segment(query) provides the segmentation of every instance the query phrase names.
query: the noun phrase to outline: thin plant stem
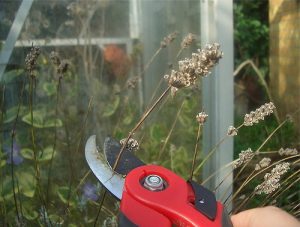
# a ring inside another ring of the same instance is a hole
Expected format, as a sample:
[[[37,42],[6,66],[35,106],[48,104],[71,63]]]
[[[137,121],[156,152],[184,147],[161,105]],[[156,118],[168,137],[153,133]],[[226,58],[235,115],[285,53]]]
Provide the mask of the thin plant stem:
[[[255,155],[257,155],[261,152],[260,151],[263,147],[270,139],[275,133],[278,130],[285,124],[287,120],[284,121],[274,130],[260,146],[257,150],[256,149]],[[250,161],[246,163],[243,166],[234,178],[233,182],[235,182],[243,171],[248,165]],[[245,186],[245,182],[247,182],[251,177],[251,173],[244,182],[240,187],[244,187]],[[225,191],[222,196],[222,198],[225,196],[229,189],[229,186]],[[230,202],[236,197],[236,194],[233,194],[233,196]]]
[[[178,52],[176,56],[176,59],[178,59],[178,58],[182,52],[185,48],[181,48]]]
[[[82,126],[79,132],[79,139],[76,151],[76,153],[78,153],[80,149],[81,142],[83,138],[84,129],[86,128],[86,127],[88,116],[91,110],[93,101],[93,96],[92,96],[89,101],[88,106],[87,112],[85,118],[84,118]]]
[[[42,194],[40,180],[40,173],[38,161],[38,154],[36,149],[35,138],[35,133],[33,121],[33,85],[35,81],[35,77],[30,72],[29,79],[29,106],[31,125],[31,140],[33,153],[34,165],[35,171],[35,175],[37,182],[37,186],[40,199],[41,200],[44,205],[45,203],[45,202],[42,197]]]
[[[199,123],[198,126],[196,141],[194,152],[193,161],[192,159],[192,164],[191,168],[190,175],[189,179],[192,181],[194,173],[195,166],[197,155],[199,151],[198,147],[200,139],[201,132],[201,128],[202,124]]]
[[[257,176],[262,173],[266,170],[284,161],[298,157],[300,157],[300,155],[293,155],[295,156],[291,156],[280,160],[272,164],[267,167],[264,168],[257,172],[253,175],[239,187],[232,197],[230,201],[231,202],[235,199],[238,194],[244,187],[246,185]]]
[[[263,206],[267,204],[268,200],[268,198],[269,200],[271,196],[272,198],[270,199],[275,200],[283,193],[287,190],[293,185],[300,180],[297,176],[296,178],[298,179],[293,180],[291,184],[290,184],[285,187],[282,187],[280,188],[284,190],[277,190],[273,195],[272,193],[272,197],[270,194],[268,196],[262,204],[261,206]],[[300,170],[298,170],[292,174],[286,179],[281,183],[283,185],[287,183],[289,183],[289,182],[293,177],[298,175],[300,172]],[[293,165],[299,162],[300,160],[297,161],[292,164]]]
[[[250,65],[253,69],[257,75],[266,91],[268,97],[270,101],[274,103],[274,101],[270,91],[262,73],[261,72],[257,67],[252,60],[248,59],[240,64],[234,72],[234,76],[236,76],[245,66]],[[274,112],[276,119],[279,125],[280,121],[279,116],[277,109],[275,109]]]
[[[206,162],[216,151],[219,146],[225,141],[228,136],[223,137],[217,144],[216,144],[214,148],[211,149],[211,150],[205,157],[197,167],[195,171],[197,174],[198,170],[199,172],[200,170]]]
[[[78,191],[81,186],[84,182],[91,172],[91,170],[88,170],[85,174],[81,179],[79,183],[76,187],[74,191],[74,192]]]
[[[101,210],[103,206],[104,201],[107,193],[107,190],[103,187],[102,186],[102,191],[103,191],[101,199],[99,203],[99,207],[94,223],[94,227],[98,226],[97,225],[98,220],[101,212]]]
[[[112,169],[113,171],[116,169],[119,162],[127,144],[129,140],[136,131],[143,123],[150,114],[154,109],[160,102],[168,93],[171,88],[171,86],[168,86],[168,87],[161,95],[151,107],[146,111],[138,122],[135,126],[129,133],[123,145],[122,146],[120,151],[117,157]],[[104,193],[103,193],[99,206],[99,208],[94,224],[95,227],[101,211],[101,209],[106,196],[106,192],[107,192],[104,188]]]
[[[168,93],[171,88],[171,86],[168,86],[168,87],[157,100],[143,115],[139,121],[135,126],[129,133],[117,157],[113,167],[113,170],[115,170],[123,153],[128,142],[128,141],[136,131],[142,124],[150,114],[153,110],[159,103]]]
[[[298,177],[297,179],[290,184],[286,187],[285,187],[283,191],[281,191],[279,190],[274,193],[267,195],[270,197],[271,195],[272,199],[272,200],[276,200],[280,195],[286,191],[296,183],[300,180]],[[254,197],[255,193],[254,191],[249,198],[248,196],[247,199],[246,199],[240,204],[238,208],[236,208],[235,212],[238,212],[242,206],[244,206],[246,204]],[[289,180],[293,177],[298,173],[300,172],[300,170],[298,170],[298,171],[287,178],[282,184],[283,184]],[[266,202],[265,202],[261,204],[261,208],[262,207],[266,205]]]
[[[300,203],[298,203],[290,210],[293,211],[300,207]]]
[[[246,204],[255,196],[255,192],[252,192],[250,196],[246,196],[248,197],[242,201],[237,208],[236,208],[232,211],[229,213],[234,214],[239,211],[241,207],[242,207]]]
[[[160,46],[152,56],[151,58],[146,64],[143,70],[140,74],[139,77],[140,77],[147,71],[149,67],[152,63],[156,57],[160,52],[162,49]]]
[[[201,184],[203,185],[207,182],[218,173],[226,168],[231,167],[233,163],[234,162],[231,162],[223,166],[217,170],[209,176],[204,180],[203,180]]]
[[[161,148],[158,154],[158,158],[156,159],[160,160],[161,156],[163,153],[170,138],[172,133],[173,132],[181,112],[184,104],[186,102],[184,101],[183,101],[178,111],[177,112],[176,116],[174,120],[170,130],[169,131],[169,132],[164,142],[162,149]]]
[[[10,155],[11,167],[11,169],[12,185],[14,202],[16,213],[18,221],[20,221],[20,217],[18,207],[16,195],[15,188],[15,177],[14,170],[13,153],[13,146],[14,138],[16,134],[16,130],[17,124],[19,117],[22,100],[23,95],[24,91],[24,80],[22,83],[21,91],[19,96],[19,100],[17,112],[16,117],[14,121],[11,136],[11,148],[10,146],[11,151]]]
[[[197,167],[195,171],[196,172],[200,171],[200,170],[208,159],[216,152],[218,147],[229,137],[231,136],[227,135],[223,137],[215,146],[216,147],[213,147],[202,161]],[[241,125],[237,127],[237,131],[238,130],[244,125],[242,123]]]
[[[59,96],[60,86],[62,78],[62,75],[59,75],[59,78],[57,83],[56,92],[56,99],[55,116],[54,133],[54,139],[53,143],[52,150],[49,167],[48,172],[48,176],[46,192],[46,205],[48,205],[49,201],[49,191],[51,180],[51,174],[53,163],[54,156],[56,148],[57,134],[57,123],[56,119],[58,116],[58,110]]]

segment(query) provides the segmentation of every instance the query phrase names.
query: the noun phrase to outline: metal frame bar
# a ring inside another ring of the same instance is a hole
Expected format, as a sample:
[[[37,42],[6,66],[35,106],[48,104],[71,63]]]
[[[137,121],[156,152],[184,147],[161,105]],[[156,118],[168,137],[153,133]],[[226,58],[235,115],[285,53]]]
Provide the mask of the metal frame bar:
[[[33,3],[33,0],[23,0],[19,8],[15,18],[8,35],[3,47],[0,53],[0,81],[2,81],[2,77],[10,58],[16,42],[19,36],[24,23]]]
[[[226,136],[228,127],[234,123],[234,115],[233,111],[234,107],[233,96],[233,1],[215,0],[201,0],[201,41],[202,45],[209,43],[216,42],[220,43],[224,56],[220,61],[213,73],[213,74],[203,80],[203,98],[204,108],[209,116],[209,120],[205,123],[204,132],[203,149],[206,154],[220,141]],[[226,164],[233,160],[233,138],[228,138],[218,147],[216,152],[208,161],[203,171],[204,179]],[[225,179],[216,193],[219,198],[226,192],[226,196],[230,195],[232,191],[232,182],[233,178],[231,169],[227,169],[216,174],[216,176],[209,181],[207,186],[213,190],[221,182]]]

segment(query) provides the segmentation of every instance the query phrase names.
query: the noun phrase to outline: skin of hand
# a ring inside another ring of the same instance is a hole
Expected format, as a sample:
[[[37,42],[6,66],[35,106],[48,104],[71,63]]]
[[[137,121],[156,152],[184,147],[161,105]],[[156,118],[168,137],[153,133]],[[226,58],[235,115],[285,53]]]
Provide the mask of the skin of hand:
[[[295,218],[291,215],[284,211],[276,207],[272,206],[266,206],[268,207],[250,209],[231,216],[231,219],[234,227],[300,227],[300,222]]]

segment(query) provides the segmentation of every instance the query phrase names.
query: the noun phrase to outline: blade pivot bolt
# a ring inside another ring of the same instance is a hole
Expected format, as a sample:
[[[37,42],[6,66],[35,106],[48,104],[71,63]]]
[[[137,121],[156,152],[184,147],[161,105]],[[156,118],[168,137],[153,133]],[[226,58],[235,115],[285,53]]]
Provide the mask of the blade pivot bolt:
[[[163,179],[160,176],[156,175],[150,175],[146,177],[144,181],[143,186],[147,189],[151,191],[160,191],[164,190],[164,183],[165,183]]]

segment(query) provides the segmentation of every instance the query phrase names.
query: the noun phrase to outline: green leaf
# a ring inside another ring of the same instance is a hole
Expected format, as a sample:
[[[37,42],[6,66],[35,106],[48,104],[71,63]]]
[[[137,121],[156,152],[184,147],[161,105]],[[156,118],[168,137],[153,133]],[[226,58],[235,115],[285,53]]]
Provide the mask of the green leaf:
[[[6,161],[4,160],[0,160],[0,168],[4,167],[6,165]]]
[[[20,152],[23,157],[30,160],[34,160],[34,154],[32,149],[26,148],[22,148]]]
[[[56,225],[62,225],[64,223],[64,219],[57,215],[53,214],[49,215],[49,217],[50,221]]]
[[[43,162],[51,160],[52,155],[53,151],[53,147],[51,146],[49,146],[47,147],[41,151],[41,150],[37,152],[37,159],[39,162]],[[28,148],[24,148],[20,150],[22,151],[20,152],[23,157],[30,160],[34,160],[34,153],[32,149]],[[57,152],[54,152],[53,157],[55,157],[56,153]]]
[[[55,127],[60,127],[63,125],[61,120],[57,118],[58,119],[49,119],[49,116],[46,115],[46,111],[40,110],[35,110],[37,111],[33,111],[33,123],[31,120],[31,113],[29,113],[22,118],[22,120],[26,123],[30,125],[32,125],[37,128],[49,128],[57,126]]]
[[[6,177],[3,179],[1,179],[0,190],[0,202],[3,202],[4,200],[9,201],[13,196],[12,184],[11,177]],[[15,189],[17,192],[17,188],[15,185]]]
[[[31,204],[23,204],[22,209],[23,215],[26,219],[32,221],[30,220],[34,220],[38,218],[39,214],[39,213],[31,209]]]
[[[11,70],[7,72],[5,72],[3,76],[3,80],[5,83],[9,83],[11,82],[17,77],[23,74],[24,70],[22,69],[17,69],[15,70]]]
[[[55,154],[56,156],[56,152],[54,150],[54,155],[53,152],[53,148],[52,146],[48,146],[50,147],[46,147],[42,152],[41,151],[38,157],[38,159],[40,162],[47,161],[51,160],[52,156],[52,153],[54,158]]]
[[[7,110],[4,114],[3,124],[4,123],[9,123],[16,119],[17,113],[18,113],[20,117],[21,116],[25,114],[25,112],[26,108],[22,106],[20,107],[19,112],[19,114],[18,111],[18,106],[15,106]]]
[[[119,106],[120,102],[120,97],[116,95],[112,101],[106,105],[102,113],[102,116],[105,117],[109,117],[113,115],[116,111]]]
[[[49,82],[45,82],[43,85],[43,89],[45,92],[47,96],[51,96],[56,94],[56,90],[57,90],[55,83]]]
[[[75,202],[71,197],[68,201],[69,193],[71,193],[69,187],[65,186],[62,186],[57,188],[57,194],[60,199],[63,203],[68,204],[69,202],[69,206],[73,206],[73,207],[75,206]]]
[[[133,114],[129,113],[126,113],[125,117],[123,119],[123,124],[128,125],[132,122],[133,118]]]
[[[34,168],[29,167],[31,168],[26,169],[26,172],[24,171],[20,173],[16,173],[20,190],[21,193],[26,196],[31,198],[34,196],[37,183],[36,181]]]

